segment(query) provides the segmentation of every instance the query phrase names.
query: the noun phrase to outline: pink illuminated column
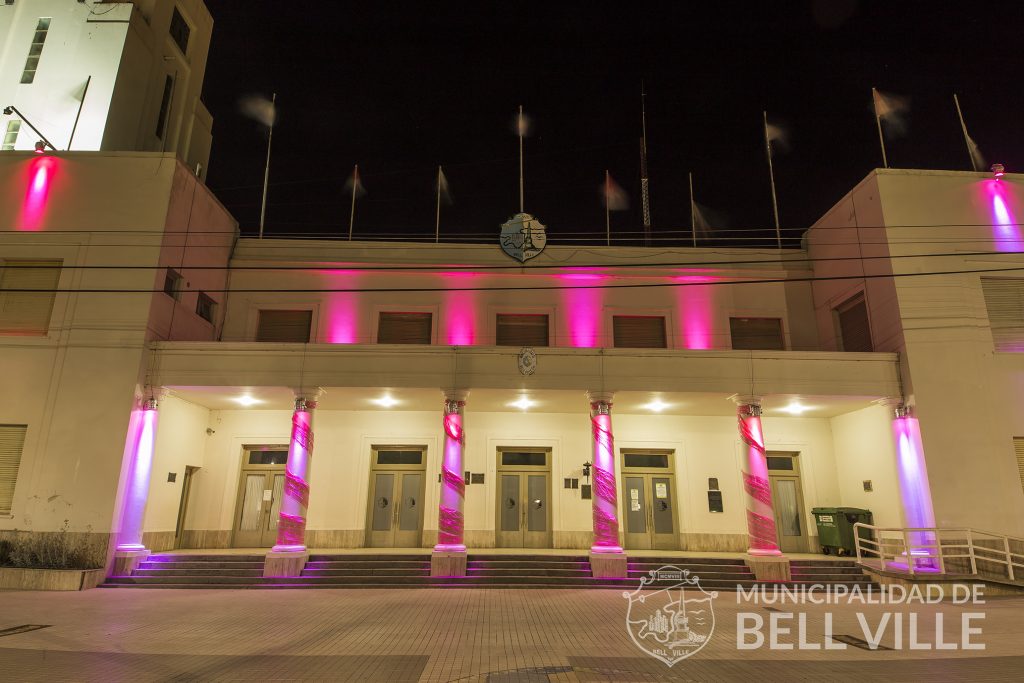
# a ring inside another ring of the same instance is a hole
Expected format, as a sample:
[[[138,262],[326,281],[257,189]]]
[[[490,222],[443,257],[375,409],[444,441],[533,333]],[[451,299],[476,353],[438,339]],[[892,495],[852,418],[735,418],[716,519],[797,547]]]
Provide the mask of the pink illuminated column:
[[[591,424],[592,430],[594,493],[592,506],[593,514],[593,543],[591,553],[623,553],[622,548],[619,543],[619,525],[617,517],[617,489],[614,458],[614,441],[611,418],[612,394],[589,392],[588,397],[591,404]]]
[[[304,552],[306,548],[304,538],[310,487],[308,483],[309,469],[314,443],[312,420],[316,402],[299,396],[295,402],[282,502],[279,515],[277,541],[271,552]]]
[[[761,420],[760,397],[736,397],[739,434],[746,450],[746,458],[743,476],[746,504],[749,545],[748,554],[759,556],[778,556],[782,554],[777,543],[776,528],[772,506],[771,494]]]
[[[435,552],[465,552],[464,535],[464,506],[465,484],[463,476],[463,451],[465,444],[465,437],[463,423],[465,400],[468,394],[464,391],[446,391],[443,416],[444,442],[442,469],[442,482],[439,506],[438,544],[434,547]]]
[[[918,420],[912,416],[909,408],[902,403],[893,405],[893,431],[896,449],[898,479],[905,526],[909,528],[930,529],[936,527],[925,459]],[[912,554],[915,548],[921,551],[935,543],[935,534],[930,532],[910,532],[909,536]],[[918,561],[919,569],[922,563]]]
[[[148,496],[158,417],[156,398],[149,398],[142,402],[131,414],[125,448],[127,470],[123,500],[119,523],[118,542],[115,550],[122,552],[142,552],[147,550],[142,542],[145,511]]]

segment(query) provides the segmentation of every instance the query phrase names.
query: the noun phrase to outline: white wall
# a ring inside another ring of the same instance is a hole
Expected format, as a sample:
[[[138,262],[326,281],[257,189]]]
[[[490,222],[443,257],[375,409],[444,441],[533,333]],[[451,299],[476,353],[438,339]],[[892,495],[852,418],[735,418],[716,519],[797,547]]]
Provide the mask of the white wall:
[[[898,480],[895,445],[891,425],[892,415],[890,409],[880,404],[835,417],[830,420],[834,439],[835,460],[841,504],[848,507],[856,507],[872,510],[875,525],[886,527],[901,527],[904,523]],[[873,491],[865,492],[863,484],[865,480],[871,480]]]
[[[183,482],[187,466],[202,467],[208,438],[206,431],[209,423],[210,410],[173,396],[165,396],[159,401],[156,447],[144,522],[144,530],[148,532],[175,532]],[[175,482],[168,482],[168,473],[176,473]]]

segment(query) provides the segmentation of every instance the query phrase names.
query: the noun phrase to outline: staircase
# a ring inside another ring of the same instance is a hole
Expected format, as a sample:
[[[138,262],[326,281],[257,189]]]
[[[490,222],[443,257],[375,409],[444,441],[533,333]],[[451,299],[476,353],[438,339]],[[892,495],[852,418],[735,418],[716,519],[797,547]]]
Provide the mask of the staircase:
[[[109,576],[102,588],[253,588],[260,589],[305,588],[595,588],[635,590],[649,573],[667,565],[690,571],[689,577],[700,576],[700,586],[709,590],[735,590],[738,585],[748,589],[757,583],[742,558],[634,557],[627,562],[628,578],[592,578],[588,557],[584,554],[546,555],[521,555],[470,553],[466,577],[430,577],[430,553],[419,554],[313,554],[299,577],[263,577],[264,555],[153,554],[129,576]],[[870,584],[870,580],[852,561],[830,560],[793,561],[793,583]],[[655,588],[673,585],[677,580],[670,579],[652,584]]]

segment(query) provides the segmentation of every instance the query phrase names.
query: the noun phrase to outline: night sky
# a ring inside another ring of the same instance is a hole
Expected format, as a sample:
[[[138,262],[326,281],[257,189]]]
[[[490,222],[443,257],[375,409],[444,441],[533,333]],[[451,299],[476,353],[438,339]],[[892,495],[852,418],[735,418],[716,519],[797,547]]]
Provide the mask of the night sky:
[[[630,209],[612,216],[612,232],[624,236],[641,230],[639,166],[640,81],[646,84],[650,191],[655,236],[687,243],[690,217],[686,172],[694,172],[696,191],[718,243],[774,234],[761,115],[789,131],[789,151],[776,149],[775,169],[783,233],[796,237],[881,161],[870,87],[909,98],[906,135],[886,138],[892,167],[967,170],[971,169],[951,95],[958,92],[968,127],[989,163],[1002,162],[1012,171],[1024,169],[1024,97],[1021,40],[1024,30],[1024,2],[858,2],[851,0],[750,3],[745,2],[599,3],[318,2],[293,4],[258,0],[206,0],[216,22],[203,96],[216,121],[208,182],[248,235],[258,224],[267,129],[239,114],[238,98],[255,93],[278,96],[266,233],[281,236],[347,234],[349,205],[345,184],[356,162],[368,193],[357,202],[355,238],[433,237],[436,165],[443,163],[455,203],[442,208],[442,234],[447,239],[496,241],[500,225],[518,210],[518,165],[513,113],[521,103],[533,121],[533,135],[526,140],[526,209],[547,225],[551,244],[604,235],[604,211],[599,192],[606,168],[631,197]]]

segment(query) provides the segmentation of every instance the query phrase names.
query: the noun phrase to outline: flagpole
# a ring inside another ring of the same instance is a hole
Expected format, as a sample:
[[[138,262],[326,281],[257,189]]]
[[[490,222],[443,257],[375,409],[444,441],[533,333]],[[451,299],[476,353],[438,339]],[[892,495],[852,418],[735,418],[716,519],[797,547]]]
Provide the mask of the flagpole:
[[[689,181],[690,203],[690,215],[691,221],[692,243],[695,248],[697,245],[696,221],[694,196],[693,187],[693,175],[691,171],[688,174]]]
[[[971,147],[971,139],[968,133],[962,113],[957,94],[954,92],[953,97],[961,126],[973,170],[976,172],[980,170],[975,161],[975,155]]]
[[[77,111],[69,139],[67,150],[71,152],[73,141],[84,105],[85,100],[90,86],[92,76],[89,75],[85,84],[81,99]]]
[[[348,235],[348,240],[351,241],[353,236],[354,217],[355,211],[356,193],[359,182],[358,169],[358,163],[354,167],[351,197],[350,221]]]
[[[523,109],[522,105],[519,105],[517,123],[517,130],[519,141],[519,185],[520,213],[524,213],[524,177],[523,154],[523,138],[524,132]]]
[[[268,141],[263,188],[259,229],[259,238],[262,239],[264,230],[266,206],[269,178],[272,138],[274,123],[272,118],[269,128]],[[272,93],[272,111],[276,106],[276,93]]]
[[[606,222],[606,242],[607,246],[610,246],[610,189],[611,191],[610,182],[610,173],[606,168],[605,185],[605,189],[604,196],[605,194]]]
[[[641,103],[642,125],[641,152],[641,189],[642,209],[644,232],[644,242],[645,246],[649,246],[651,234],[651,224],[649,194],[649,181],[647,173],[647,145],[646,132],[645,89],[643,83],[641,85]]]
[[[872,88],[874,110],[876,115],[876,121],[884,167],[889,169],[885,148],[883,132],[881,122],[881,118],[878,112],[878,101],[880,97],[876,88]]]
[[[772,158],[772,151],[768,128],[766,111],[763,111],[764,129],[766,149],[770,178],[771,191],[775,228],[777,243],[777,247],[781,249],[781,236],[778,209],[774,176]]]
[[[435,243],[439,242],[439,228],[440,218],[441,196],[442,165],[438,165],[437,186],[436,216],[435,225]]]

